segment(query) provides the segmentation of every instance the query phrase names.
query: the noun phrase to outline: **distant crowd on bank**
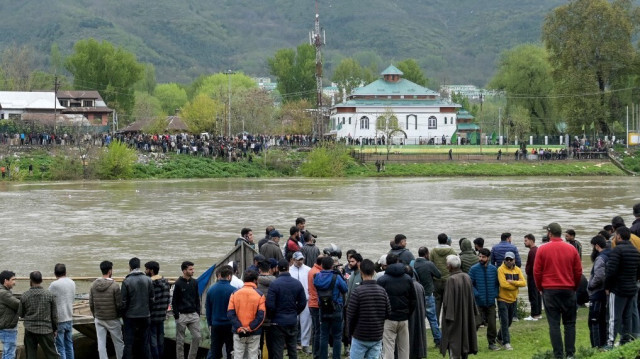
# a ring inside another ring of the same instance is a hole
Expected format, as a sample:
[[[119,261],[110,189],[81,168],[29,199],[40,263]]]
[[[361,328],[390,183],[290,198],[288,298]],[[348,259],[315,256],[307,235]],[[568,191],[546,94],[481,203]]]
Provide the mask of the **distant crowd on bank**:
[[[169,312],[174,316],[176,327],[176,358],[185,358],[184,338],[188,328],[192,337],[188,358],[195,359],[201,339],[200,316],[205,315],[211,339],[209,358],[221,358],[224,350],[229,358],[283,358],[286,349],[289,358],[297,359],[298,351],[313,354],[314,358],[340,358],[343,348],[350,358],[389,359],[425,358],[427,354],[426,324],[430,326],[432,337],[441,354],[454,358],[465,358],[478,352],[477,330],[486,328],[488,350],[513,350],[509,328],[517,316],[519,289],[527,286],[530,314],[525,320],[534,321],[542,319],[542,305],[549,327],[549,335],[554,357],[569,358],[575,355],[577,306],[588,303],[590,342],[595,349],[608,350],[617,344],[622,345],[640,336],[638,285],[640,273],[640,203],[633,206],[634,221],[629,229],[618,215],[590,240],[592,267],[589,277],[584,276],[581,261],[583,250],[574,230],[563,231],[558,223],[547,224],[539,247],[533,234],[523,235],[524,246],[529,249],[523,273],[523,261],[510,233],[502,233],[500,242],[489,249],[482,238],[458,240],[459,250],[453,248],[451,238],[443,232],[437,236],[438,245],[432,248],[419,247],[416,257],[408,248],[408,237],[399,233],[390,242],[390,250],[376,260],[365,258],[353,249],[346,251],[347,264],[341,264],[342,249],[332,244],[321,250],[317,244],[318,237],[307,230],[305,218],[297,218],[286,240],[279,230],[269,225],[265,230],[265,237],[256,241],[250,227],[242,229],[234,245],[247,245],[259,251],[251,265],[242,273],[235,261],[215,269],[216,282],[204,293],[194,275],[194,264],[186,260],[180,265],[182,274],[172,286],[160,273],[160,264],[154,260],[145,263],[143,272],[139,258],[129,260],[129,273],[120,286],[112,279],[113,265],[108,259],[99,264],[102,276],[91,285],[88,305],[94,317],[100,358],[107,358],[107,332],[111,337],[117,358],[162,358],[164,354],[164,324]],[[24,318],[26,358],[35,358],[39,345],[47,358],[73,358],[72,323],[75,283],[68,277],[64,263],[54,267],[55,280],[46,290],[42,286],[42,274],[38,271],[30,272],[30,287],[18,300],[11,291],[15,284],[15,273],[5,270],[0,273],[0,338],[5,358],[15,358],[18,317]],[[496,312],[501,326],[497,329]]]

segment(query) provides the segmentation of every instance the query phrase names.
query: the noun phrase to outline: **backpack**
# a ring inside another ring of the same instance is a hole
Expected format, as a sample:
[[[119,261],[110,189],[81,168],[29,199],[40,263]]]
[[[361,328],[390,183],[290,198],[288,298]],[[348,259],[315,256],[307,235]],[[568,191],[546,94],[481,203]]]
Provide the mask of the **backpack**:
[[[337,277],[337,274],[333,274],[332,280],[330,285],[328,289],[317,289],[318,298],[319,304],[319,308],[322,315],[329,315],[334,313],[336,309],[335,304],[333,300],[333,291]]]

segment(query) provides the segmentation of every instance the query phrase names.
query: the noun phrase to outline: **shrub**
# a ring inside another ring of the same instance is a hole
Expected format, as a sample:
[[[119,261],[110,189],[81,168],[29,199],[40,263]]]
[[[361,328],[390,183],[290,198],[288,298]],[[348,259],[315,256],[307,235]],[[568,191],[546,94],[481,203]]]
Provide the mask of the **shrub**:
[[[137,159],[137,155],[135,150],[128,147],[123,143],[118,141],[114,141],[105,149],[99,154],[96,164],[96,173],[99,179],[127,179],[132,177],[134,170],[134,166]]]
[[[50,175],[50,179],[55,180],[75,180],[83,178],[83,168],[82,163],[80,159],[63,155],[55,155],[53,159],[51,167],[49,169]]]
[[[344,145],[334,144],[328,144],[323,146],[315,148],[309,155],[306,162],[301,165],[301,171],[304,176],[311,177],[340,177],[344,176],[348,168],[352,166],[355,163],[348,153],[348,149]]]

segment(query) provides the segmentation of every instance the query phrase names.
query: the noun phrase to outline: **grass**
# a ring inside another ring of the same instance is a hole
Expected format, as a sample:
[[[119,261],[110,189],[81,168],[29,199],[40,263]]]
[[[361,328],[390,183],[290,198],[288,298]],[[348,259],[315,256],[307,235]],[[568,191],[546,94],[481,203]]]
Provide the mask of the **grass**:
[[[463,146],[449,145],[410,145],[402,146],[394,145],[391,149],[391,153],[412,154],[447,154],[450,149],[457,154],[481,154],[495,156],[501,149],[503,154],[512,153],[519,147],[517,146],[495,146],[497,145],[485,146],[467,145]],[[352,146],[349,148],[368,153],[373,153],[386,154],[386,146],[359,146]],[[550,149],[554,151],[559,149],[566,148],[566,146],[550,145],[548,146],[534,146],[528,147],[529,152],[533,148],[539,148]]]
[[[623,176],[623,172],[608,161],[596,162],[591,161],[535,162],[523,162],[495,163],[442,162],[411,164],[387,164],[385,172],[378,172],[373,164],[367,164],[363,166],[353,167],[348,170],[347,175],[355,177],[399,177],[422,176],[430,177],[461,176]]]

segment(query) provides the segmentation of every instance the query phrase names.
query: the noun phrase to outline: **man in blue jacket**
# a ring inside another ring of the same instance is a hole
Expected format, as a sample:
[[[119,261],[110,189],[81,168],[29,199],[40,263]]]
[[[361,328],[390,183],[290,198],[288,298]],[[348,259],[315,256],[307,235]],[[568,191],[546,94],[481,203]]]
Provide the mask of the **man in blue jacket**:
[[[324,257],[322,260],[322,271],[316,274],[313,280],[314,285],[318,293],[320,312],[321,331],[320,340],[320,348],[319,353],[320,359],[328,359],[328,350],[329,336],[331,335],[333,339],[333,359],[340,359],[342,334],[343,330],[343,305],[344,307],[343,295],[347,292],[348,288],[346,283],[339,272],[333,270],[334,262],[333,257]],[[331,310],[324,309],[321,300],[321,292],[332,288],[332,306]],[[325,312],[333,310],[331,314]]]
[[[496,299],[499,289],[499,284],[496,267],[488,262],[491,252],[485,248],[479,249],[479,262],[471,267],[468,273],[472,282],[476,305],[482,320],[475,320],[478,325],[483,322],[487,322],[487,338],[490,350],[500,350],[500,346],[496,345],[496,338],[497,334],[496,325]]]
[[[218,359],[222,358],[222,346],[226,345],[227,358],[230,358],[233,350],[233,335],[231,322],[227,315],[230,297],[237,290],[230,283],[233,272],[232,267],[228,265],[223,265],[216,270],[217,282],[208,290],[205,303],[207,322],[211,336],[211,347],[206,359]]]
[[[270,284],[266,302],[267,314],[271,321],[271,326],[267,334],[267,340],[271,342],[273,350],[269,352],[270,359],[283,359],[284,349],[286,344],[289,359],[297,359],[297,316],[306,308],[307,302],[306,294],[302,285],[299,281],[291,277],[289,270],[289,262],[283,259],[278,262],[278,269],[280,273],[277,279]]]
[[[493,247],[491,251],[491,258],[490,263],[497,268],[501,266],[504,259],[505,253],[509,252],[513,252],[515,255],[515,263],[517,267],[521,267],[521,259],[517,247],[511,243],[511,233],[502,233],[501,238],[501,242]]]

